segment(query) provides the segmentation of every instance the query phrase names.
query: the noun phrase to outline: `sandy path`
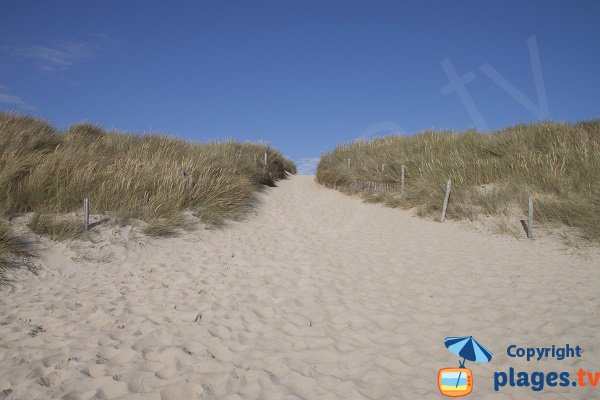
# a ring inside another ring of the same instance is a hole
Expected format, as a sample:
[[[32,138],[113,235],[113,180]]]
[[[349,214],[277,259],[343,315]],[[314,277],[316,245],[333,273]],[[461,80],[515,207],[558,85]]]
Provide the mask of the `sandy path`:
[[[298,176],[266,191],[254,216],[219,231],[197,231],[175,239],[150,241],[144,246],[135,246],[111,263],[71,260],[72,252],[48,251],[44,259],[47,271],[0,290],[0,399],[195,399],[299,399],[438,399],[437,370],[458,365],[458,358],[447,351],[442,343],[445,336],[474,335],[496,355],[490,364],[466,363],[474,372],[475,398],[505,399],[509,398],[584,399],[600,396],[600,385],[595,388],[549,388],[539,393],[527,388],[492,389],[492,372],[512,368],[525,371],[568,371],[574,374],[579,367],[600,371],[600,315],[598,257],[576,257],[551,244],[483,234],[466,230],[457,223],[442,224],[412,217],[406,212],[368,204],[314,184],[312,177]],[[506,357],[507,345],[538,346],[566,343],[583,347],[583,358],[574,360],[532,362]]]

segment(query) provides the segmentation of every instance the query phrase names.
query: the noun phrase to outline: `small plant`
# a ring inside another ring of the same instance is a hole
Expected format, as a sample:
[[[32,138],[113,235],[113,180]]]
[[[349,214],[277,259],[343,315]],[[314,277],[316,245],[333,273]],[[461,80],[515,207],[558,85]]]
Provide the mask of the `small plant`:
[[[9,268],[17,265],[16,258],[30,256],[31,254],[31,250],[28,243],[14,234],[7,223],[0,220],[0,273]]]
[[[168,220],[155,220],[151,222],[144,227],[143,232],[147,235],[155,237],[171,237],[176,235],[178,226],[174,224]]]
[[[35,233],[40,235],[49,237],[52,240],[59,241],[80,238],[85,232],[82,222],[74,219],[62,217],[57,217],[35,213],[32,217],[30,221],[27,225],[30,230]]]

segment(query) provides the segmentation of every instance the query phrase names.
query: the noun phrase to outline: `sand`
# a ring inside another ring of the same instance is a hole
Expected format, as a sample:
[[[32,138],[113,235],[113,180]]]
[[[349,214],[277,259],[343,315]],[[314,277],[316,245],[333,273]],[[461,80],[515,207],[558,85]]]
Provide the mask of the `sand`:
[[[45,244],[36,274],[19,270],[8,287],[0,288],[0,399],[440,399],[436,378],[439,368],[458,367],[458,358],[443,347],[445,336],[472,335],[495,354],[488,364],[467,363],[474,375],[474,399],[588,399],[600,395],[600,387],[554,387],[536,393],[529,388],[503,388],[495,393],[492,382],[494,371],[569,371],[574,375],[579,367],[600,372],[600,285],[600,259],[596,253],[574,253],[549,240],[521,240],[469,230],[452,220],[443,224],[415,217],[410,212],[369,204],[315,184],[312,177],[295,176],[260,194],[260,204],[245,221],[233,222],[221,230],[196,230],[171,239],[129,239],[126,231],[104,227],[107,236],[94,244]],[[506,348],[513,343],[524,347],[567,344],[582,346],[582,358],[528,362],[506,356]]]

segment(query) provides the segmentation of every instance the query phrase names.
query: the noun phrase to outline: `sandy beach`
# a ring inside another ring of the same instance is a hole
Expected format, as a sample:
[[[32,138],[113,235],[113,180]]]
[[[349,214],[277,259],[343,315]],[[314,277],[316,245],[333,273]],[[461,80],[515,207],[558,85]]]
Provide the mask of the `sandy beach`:
[[[449,220],[444,224],[415,217],[409,212],[367,203],[316,184],[312,176],[294,176],[259,194],[258,206],[247,219],[216,230],[200,229],[169,239],[128,238],[125,230],[107,227],[103,240],[94,244],[44,244],[37,273],[21,270],[0,291],[0,399],[163,399],[440,399],[436,377],[440,368],[457,367],[459,359],[444,347],[444,337],[473,335],[495,355],[489,364],[466,363],[474,374],[474,399],[587,399],[600,397],[600,387],[552,387],[537,393],[526,387],[505,387],[496,392],[492,384],[494,371],[569,371],[573,376],[579,368],[600,372],[600,281],[598,252],[574,252],[549,239],[529,240],[483,233]],[[524,347],[557,346],[567,344],[582,346],[582,358],[534,361],[508,357],[505,349],[512,344]]]

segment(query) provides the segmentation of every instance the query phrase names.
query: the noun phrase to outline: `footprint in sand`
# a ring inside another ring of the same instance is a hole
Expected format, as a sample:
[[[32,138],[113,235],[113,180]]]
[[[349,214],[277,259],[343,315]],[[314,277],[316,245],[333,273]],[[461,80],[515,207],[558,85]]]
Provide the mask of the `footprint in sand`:
[[[165,380],[170,380],[174,378],[180,374],[176,368],[164,368],[157,371],[156,371],[155,375],[159,378]]]
[[[229,348],[221,343],[214,343],[208,347],[208,353],[213,357],[218,360],[226,362],[232,362],[233,356]]]
[[[230,331],[227,327],[220,325],[216,326],[213,326],[208,329],[209,333],[215,337],[222,339],[230,339],[231,337],[231,333]]]
[[[171,386],[161,391],[161,400],[182,400],[184,399],[189,400],[200,399],[204,394],[204,389],[201,385],[193,383],[184,383]]]

